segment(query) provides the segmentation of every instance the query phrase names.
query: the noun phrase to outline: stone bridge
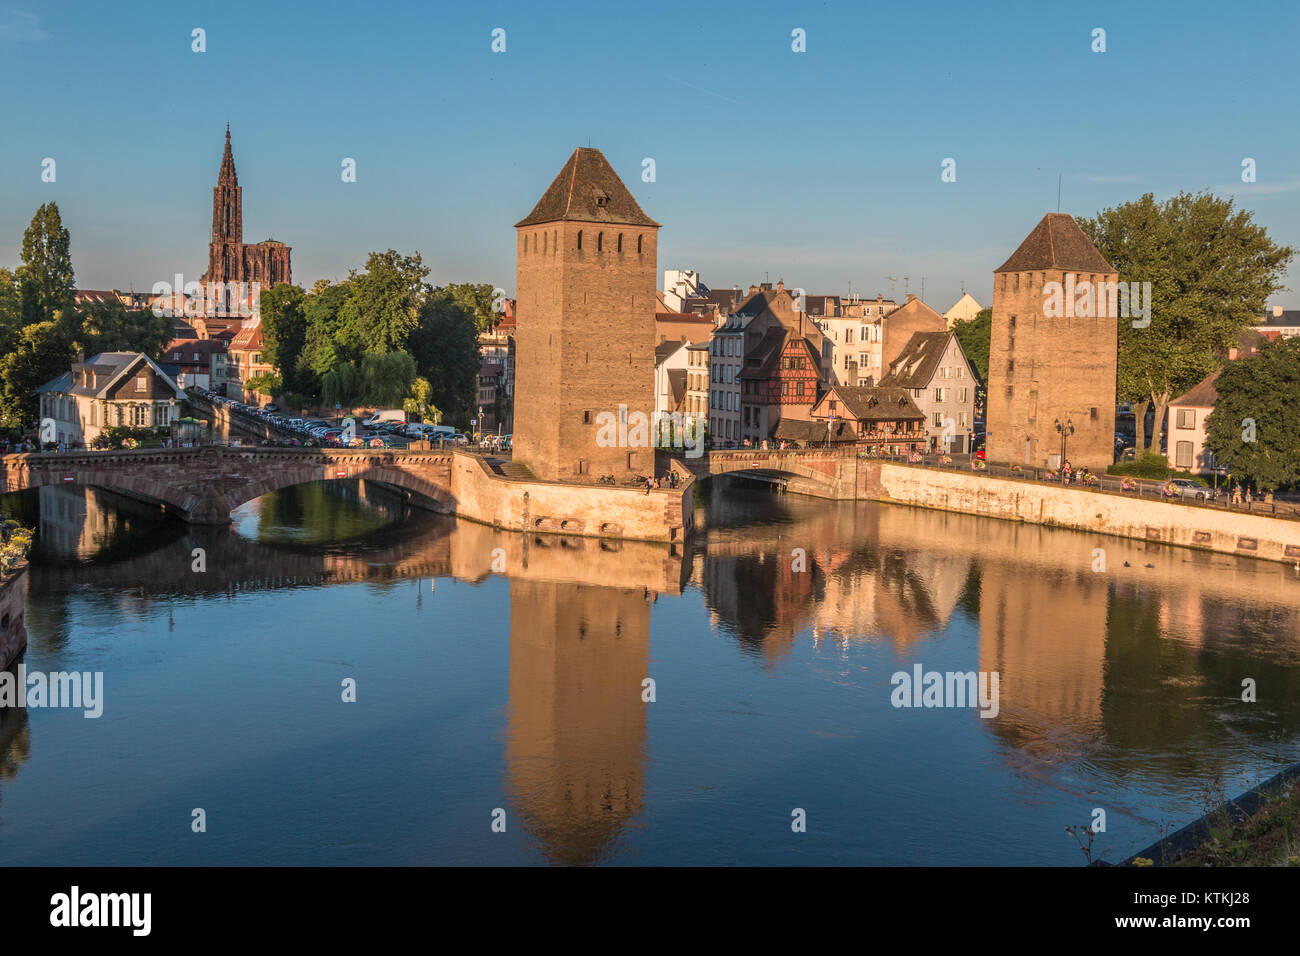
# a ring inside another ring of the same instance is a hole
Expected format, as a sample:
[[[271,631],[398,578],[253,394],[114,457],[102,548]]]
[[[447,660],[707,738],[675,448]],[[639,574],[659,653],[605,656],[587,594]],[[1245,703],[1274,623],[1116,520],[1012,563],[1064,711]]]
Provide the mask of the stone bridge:
[[[161,505],[187,522],[198,524],[228,524],[232,509],[267,493],[299,483],[338,479],[365,479],[395,486],[413,494],[412,501],[443,513],[456,510],[451,491],[452,457],[451,453],[365,449],[303,448],[240,448],[210,446],[190,449],[101,451],[0,456],[0,475],[5,493],[43,486],[89,486],[103,488],[131,498]]]
[[[702,479],[729,474],[777,483],[790,491],[816,497],[836,499],[850,499],[861,497],[859,460],[855,448],[765,450],[757,449],[712,450],[697,458],[677,454],[671,459],[673,469],[680,474]]]

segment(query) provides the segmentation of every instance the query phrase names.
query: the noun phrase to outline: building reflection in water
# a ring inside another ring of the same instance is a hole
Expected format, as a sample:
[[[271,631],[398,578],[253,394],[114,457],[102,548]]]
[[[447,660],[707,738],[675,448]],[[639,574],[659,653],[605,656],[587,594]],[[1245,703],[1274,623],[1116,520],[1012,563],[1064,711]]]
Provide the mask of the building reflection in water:
[[[318,540],[317,532],[369,531],[372,516],[356,509],[381,504],[380,532],[340,547],[274,547],[222,529],[182,529],[175,540],[95,567],[44,567],[31,586],[62,594],[85,582],[103,587],[147,580],[154,594],[299,582],[330,583],[398,576],[451,578],[474,583],[501,572],[510,578],[510,649],[503,785],[511,814],[550,862],[588,865],[617,857],[645,809],[648,714],[641,687],[650,670],[650,624],[657,597],[697,588],[712,626],[768,669],[779,670],[806,641],[810,653],[871,643],[887,649],[886,669],[927,663],[932,638],[944,637],[964,669],[999,672],[1000,715],[974,723],[997,738],[1001,758],[1021,773],[1042,777],[1064,762],[1082,758],[1102,777],[1157,772],[1171,785],[1204,778],[1245,753],[1266,753],[1275,741],[1300,733],[1300,577],[1290,567],[933,511],[762,494],[714,495],[704,504],[688,554],[657,545],[514,534],[444,517],[407,513],[403,502],[363,488],[299,491],[249,511],[273,538],[299,545]],[[120,520],[75,509],[54,489],[42,496],[41,533],[70,551],[114,551]],[[0,725],[0,773],[12,773],[28,746],[25,720]],[[1244,675],[1266,688],[1256,711],[1228,726]],[[210,571],[197,581],[187,572],[190,547],[207,547]],[[1106,551],[1107,570],[1093,571],[1098,546]]]

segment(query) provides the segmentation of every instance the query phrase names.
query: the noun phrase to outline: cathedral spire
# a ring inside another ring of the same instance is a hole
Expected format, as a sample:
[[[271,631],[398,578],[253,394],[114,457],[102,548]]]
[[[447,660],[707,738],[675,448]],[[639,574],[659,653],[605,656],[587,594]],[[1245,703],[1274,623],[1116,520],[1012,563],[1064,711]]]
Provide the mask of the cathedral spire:
[[[229,123],[227,123],[223,156],[219,173],[219,182],[229,182],[237,185],[237,177],[235,169],[231,145]]]

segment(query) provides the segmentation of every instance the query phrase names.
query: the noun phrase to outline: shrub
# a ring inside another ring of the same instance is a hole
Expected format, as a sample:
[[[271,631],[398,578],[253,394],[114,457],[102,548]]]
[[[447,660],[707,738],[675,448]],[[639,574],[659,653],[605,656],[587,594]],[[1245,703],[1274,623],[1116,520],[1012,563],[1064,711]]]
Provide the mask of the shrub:
[[[1170,469],[1167,458],[1155,451],[1147,450],[1133,460],[1110,465],[1106,473],[1113,475],[1129,475],[1137,477],[1158,480],[1166,479],[1169,475]]]

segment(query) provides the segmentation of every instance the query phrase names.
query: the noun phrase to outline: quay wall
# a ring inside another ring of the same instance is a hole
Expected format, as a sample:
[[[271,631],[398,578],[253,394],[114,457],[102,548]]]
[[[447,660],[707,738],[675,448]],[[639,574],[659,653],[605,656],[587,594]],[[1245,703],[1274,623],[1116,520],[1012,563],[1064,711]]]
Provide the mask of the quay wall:
[[[859,462],[859,498],[1056,527],[1275,561],[1300,562],[1300,521],[1229,511],[1186,503],[1144,499],[1118,494],[995,477],[984,474],[969,474],[891,463]]]
[[[453,510],[459,516],[500,528],[527,532],[680,543],[692,530],[694,493],[692,481],[673,489],[663,488],[649,492],[634,487],[578,484],[509,478],[494,473],[480,457],[457,451],[452,464],[451,491]]]

